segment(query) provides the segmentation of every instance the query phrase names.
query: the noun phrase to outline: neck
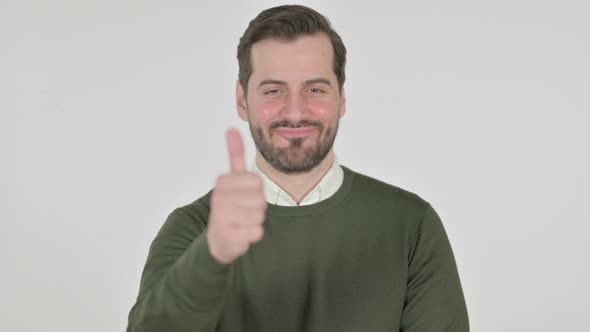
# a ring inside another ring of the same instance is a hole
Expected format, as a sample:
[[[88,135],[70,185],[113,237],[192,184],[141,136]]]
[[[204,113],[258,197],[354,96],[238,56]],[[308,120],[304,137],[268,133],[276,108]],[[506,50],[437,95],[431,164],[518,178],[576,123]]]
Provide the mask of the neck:
[[[257,150],[256,155],[256,161],[257,165],[261,171],[293,198],[295,202],[299,204],[308,193],[317,185],[332,166],[334,159],[334,153],[331,149],[322,162],[310,171],[309,172],[294,174],[286,174],[276,170],[268,163]]]

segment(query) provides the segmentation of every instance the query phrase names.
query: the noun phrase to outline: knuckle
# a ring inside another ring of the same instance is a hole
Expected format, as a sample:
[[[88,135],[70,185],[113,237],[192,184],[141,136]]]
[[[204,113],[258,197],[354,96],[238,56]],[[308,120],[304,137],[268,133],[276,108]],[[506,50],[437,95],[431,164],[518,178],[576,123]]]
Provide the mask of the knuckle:
[[[213,206],[217,206],[223,204],[224,200],[224,196],[223,193],[216,191],[214,191],[211,196],[210,200],[210,204]]]
[[[218,187],[224,190],[231,189],[231,188],[233,184],[236,180],[236,176],[232,174],[225,174],[218,176],[216,180],[216,187]]]
[[[236,244],[234,247],[235,252],[239,255],[241,255],[245,253],[249,248],[249,243],[243,242],[245,243]]]
[[[258,190],[263,188],[263,182],[262,177],[255,173],[247,173],[249,174],[244,174],[244,181],[248,186],[249,188]]]
[[[263,197],[262,197],[257,200],[257,208],[261,209],[264,213],[265,212],[268,206],[268,203],[267,203],[265,198]]]
[[[264,236],[264,228],[262,227],[256,227],[254,231],[253,232],[253,240],[256,242],[261,240]]]
[[[253,188],[258,191],[263,191],[264,187],[264,183],[261,177],[257,175],[254,175],[253,182]]]
[[[266,217],[265,212],[261,210],[257,210],[256,214],[255,212],[256,221],[260,222],[264,221],[265,217]]]
[[[258,223],[259,223],[261,218],[263,217],[263,215],[260,210],[260,209],[253,208],[249,208],[247,212],[247,213],[244,214],[245,219],[249,225],[253,224]]]
[[[223,187],[226,181],[226,177],[225,175],[221,175],[216,178],[215,186],[218,187]]]

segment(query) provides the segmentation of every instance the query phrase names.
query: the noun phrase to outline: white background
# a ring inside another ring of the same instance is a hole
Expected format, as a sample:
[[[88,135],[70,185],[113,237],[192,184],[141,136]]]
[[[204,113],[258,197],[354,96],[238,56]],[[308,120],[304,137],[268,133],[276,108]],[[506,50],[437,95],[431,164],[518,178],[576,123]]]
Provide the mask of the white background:
[[[150,242],[168,214],[175,208],[191,202],[210,190],[217,175],[228,170],[224,129],[237,125],[248,139],[247,126],[236,116],[234,94],[237,75],[236,45],[248,22],[263,9],[278,3],[269,1],[228,2],[170,1],[0,1],[0,331],[122,331],[138,291],[139,280]],[[306,2],[330,18],[349,50],[347,72],[348,112],[342,120],[335,151],[343,165],[416,193],[433,204],[443,219],[457,258],[473,331],[588,331],[590,300],[590,248],[589,233],[590,165],[590,22],[588,1],[353,1],[346,3],[335,1]],[[248,138],[249,163],[255,152]]]

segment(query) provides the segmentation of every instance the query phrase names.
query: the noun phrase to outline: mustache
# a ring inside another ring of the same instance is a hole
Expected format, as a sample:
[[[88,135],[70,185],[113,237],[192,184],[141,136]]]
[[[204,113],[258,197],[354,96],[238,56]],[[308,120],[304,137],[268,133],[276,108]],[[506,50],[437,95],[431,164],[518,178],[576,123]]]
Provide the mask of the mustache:
[[[276,121],[270,124],[270,129],[273,130],[279,127],[297,128],[304,127],[318,127],[322,130],[323,126],[321,122],[315,121],[303,120],[297,123],[294,123],[287,120],[279,120],[281,121]]]

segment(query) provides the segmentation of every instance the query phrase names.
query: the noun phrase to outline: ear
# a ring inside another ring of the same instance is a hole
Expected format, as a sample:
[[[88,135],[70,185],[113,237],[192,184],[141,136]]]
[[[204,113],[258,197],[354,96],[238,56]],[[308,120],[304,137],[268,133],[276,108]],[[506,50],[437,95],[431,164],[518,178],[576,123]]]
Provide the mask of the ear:
[[[247,105],[245,92],[240,83],[239,78],[236,82],[236,101],[237,111],[240,118],[244,121],[248,121]]]
[[[346,112],[346,98],[344,86],[343,86],[341,90],[340,97],[340,111],[339,118],[341,118]]]

